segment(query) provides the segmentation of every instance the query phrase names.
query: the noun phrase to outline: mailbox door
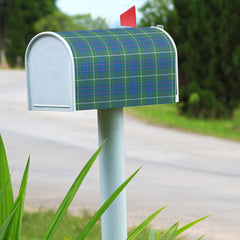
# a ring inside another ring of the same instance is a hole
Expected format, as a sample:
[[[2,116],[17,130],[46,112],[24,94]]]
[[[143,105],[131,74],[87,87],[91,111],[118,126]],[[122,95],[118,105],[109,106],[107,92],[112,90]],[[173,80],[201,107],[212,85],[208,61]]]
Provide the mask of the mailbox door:
[[[75,86],[74,65],[72,53],[70,48],[66,41],[58,35],[50,32],[46,33],[37,35],[30,43],[26,53],[26,64],[28,87],[28,102],[29,110],[39,110],[62,111],[75,111]]]

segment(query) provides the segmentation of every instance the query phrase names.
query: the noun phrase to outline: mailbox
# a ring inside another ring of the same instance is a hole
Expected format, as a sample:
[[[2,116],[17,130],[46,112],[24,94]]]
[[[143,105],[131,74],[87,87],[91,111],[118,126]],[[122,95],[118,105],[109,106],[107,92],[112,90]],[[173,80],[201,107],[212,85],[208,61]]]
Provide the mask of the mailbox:
[[[93,109],[99,109],[158,104],[178,102],[178,75],[177,52],[174,42],[168,33],[159,27],[151,27],[147,28],[128,28],[101,30],[66,32],[43,32],[34,37],[29,44],[26,53],[26,64],[28,95],[28,106],[30,110],[71,111]]]

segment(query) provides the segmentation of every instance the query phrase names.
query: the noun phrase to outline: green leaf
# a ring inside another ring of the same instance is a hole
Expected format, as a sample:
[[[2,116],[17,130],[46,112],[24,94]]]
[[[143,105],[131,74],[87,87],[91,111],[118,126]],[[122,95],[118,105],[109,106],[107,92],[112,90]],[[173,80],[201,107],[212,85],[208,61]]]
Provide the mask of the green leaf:
[[[44,240],[50,240],[55,232],[56,232],[58,226],[63,217],[72,201],[80,186],[96,159],[102,148],[105,143],[105,141],[93,155],[84,167],[72,185],[70,189],[66,195],[60,206],[57,211],[49,227],[48,228],[46,233],[44,237]]]
[[[207,215],[209,216],[206,216],[202,218],[196,220],[178,229],[175,236],[177,236],[191,227],[196,224],[205,219],[209,217],[211,215]]]
[[[157,234],[157,229],[152,228],[150,231],[148,240],[156,240]]]
[[[161,235],[160,231],[158,231],[156,236],[156,240],[159,240]]]
[[[132,179],[138,172],[141,168],[140,168],[132,174],[129,178],[122,183],[106,201],[99,209],[95,214],[85,226],[81,232],[76,239],[77,240],[83,240],[87,235],[91,229],[102,215],[110,205],[116,198],[120,193]]]
[[[12,232],[13,236],[12,234],[14,240],[19,240],[20,238],[22,224],[23,212],[25,199],[27,183],[28,179],[29,168],[30,162],[30,157],[29,157],[25,168],[20,187],[18,196],[14,204],[15,208],[18,204],[19,206],[17,209],[15,216],[13,220],[14,231]]]
[[[206,235],[205,234],[201,236],[198,240],[204,239],[202,238]]]
[[[0,192],[0,203],[1,201],[1,200],[4,196],[6,189],[9,183],[9,179],[2,188]]]
[[[73,237],[68,238],[64,237],[64,240],[71,240],[72,238]]]
[[[11,225],[12,219],[13,219],[17,209],[19,206],[20,205],[16,205],[12,212],[11,212],[9,216],[3,224],[0,229],[0,240],[6,239],[10,238],[8,237],[11,231]]]
[[[0,206],[0,226],[3,224],[10,214],[12,210],[13,206],[13,194],[12,187],[9,170],[6,154],[4,145],[2,139],[1,134],[0,137],[0,183],[0,189],[3,189],[7,181],[9,181],[9,183],[4,191],[4,194],[1,199]]]
[[[128,237],[127,240],[131,240],[136,238],[144,229],[145,228],[146,228],[149,223],[162,211],[166,206],[165,206],[160,209],[156,211],[142,222]]]
[[[165,231],[164,235],[159,239],[162,240],[170,240],[174,239],[179,223],[178,222],[174,224],[169,228],[169,229]]]

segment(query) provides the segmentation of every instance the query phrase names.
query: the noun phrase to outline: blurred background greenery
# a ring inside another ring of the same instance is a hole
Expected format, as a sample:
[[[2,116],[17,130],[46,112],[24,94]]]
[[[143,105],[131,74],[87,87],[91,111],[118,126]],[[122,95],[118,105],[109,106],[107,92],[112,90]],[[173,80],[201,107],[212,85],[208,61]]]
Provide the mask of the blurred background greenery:
[[[180,104],[177,105],[176,111],[178,115],[183,115],[189,118],[210,119],[232,119],[237,109],[239,109],[240,97],[240,22],[240,1],[233,0],[149,0],[139,9],[142,14],[142,18],[137,26],[148,27],[152,25],[163,24],[175,41],[178,49],[180,89]],[[33,36],[42,31],[65,31],[99,29],[108,28],[106,20],[100,17],[94,18],[89,14],[70,16],[61,12],[56,5],[56,0],[0,0],[0,48],[1,54],[0,67],[7,64],[11,67],[24,67],[24,55],[27,44]],[[240,128],[240,124],[237,124],[236,130]]]
[[[61,12],[56,5],[56,0],[0,0],[0,39],[1,61],[2,66],[6,61],[4,60],[5,56],[10,67],[24,67],[24,56],[27,44],[33,36],[42,31],[62,31],[85,30],[106,28],[108,27],[105,20],[99,17],[95,19],[92,18],[90,14],[70,16]]]
[[[180,113],[183,113],[191,117],[209,118],[232,117],[234,110],[238,107],[240,99],[240,40],[240,1],[232,0],[158,0],[154,0],[146,3],[141,9],[143,16],[140,25],[145,26],[163,24],[166,30],[171,34],[177,45],[179,58],[180,92],[180,96],[181,104],[178,105]]]

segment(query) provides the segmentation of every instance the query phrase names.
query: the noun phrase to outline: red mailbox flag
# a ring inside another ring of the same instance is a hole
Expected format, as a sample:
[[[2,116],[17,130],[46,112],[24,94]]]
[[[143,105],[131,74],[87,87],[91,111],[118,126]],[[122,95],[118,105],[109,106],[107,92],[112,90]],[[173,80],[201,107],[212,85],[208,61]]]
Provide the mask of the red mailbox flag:
[[[136,27],[136,13],[135,6],[132,7],[120,15],[120,18],[121,26],[130,26],[134,28]]]

